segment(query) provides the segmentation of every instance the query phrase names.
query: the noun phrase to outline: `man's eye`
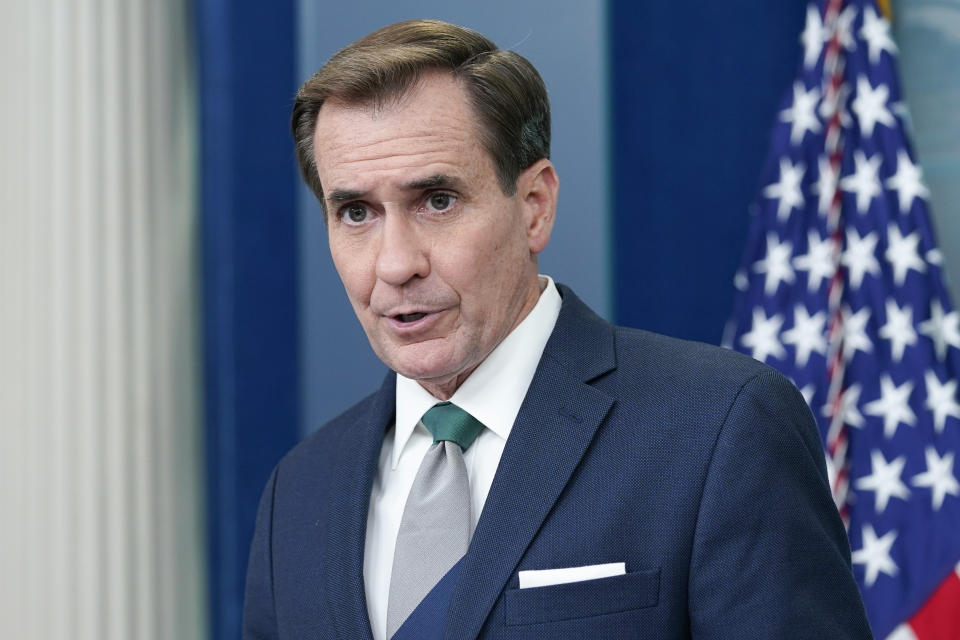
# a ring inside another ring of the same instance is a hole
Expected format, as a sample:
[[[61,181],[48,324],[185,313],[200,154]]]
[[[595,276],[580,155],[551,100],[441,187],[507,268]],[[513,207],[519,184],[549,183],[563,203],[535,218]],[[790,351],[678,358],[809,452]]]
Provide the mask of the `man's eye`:
[[[452,207],[457,197],[449,193],[439,192],[430,195],[427,199],[427,208],[434,212],[442,212]]]
[[[366,207],[359,203],[353,203],[346,205],[342,211],[342,215],[346,218],[348,223],[359,224],[365,221],[368,216],[368,211]]]

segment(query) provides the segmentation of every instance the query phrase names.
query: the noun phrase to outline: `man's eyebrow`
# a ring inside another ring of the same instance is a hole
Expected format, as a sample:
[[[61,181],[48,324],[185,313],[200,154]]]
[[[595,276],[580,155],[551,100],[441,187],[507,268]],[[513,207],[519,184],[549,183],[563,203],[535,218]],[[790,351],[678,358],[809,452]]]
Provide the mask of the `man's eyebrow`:
[[[432,176],[411,182],[404,185],[405,189],[410,190],[422,190],[436,188],[459,188],[462,184],[461,180],[452,176],[444,174],[437,174]]]
[[[454,189],[462,187],[462,181],[458,178],[445,174],[438,174],[428,177],[412,181],[403,185],[403,190],[416,191],[420,191],[428,189],[443,188],[449,188]],[[326,194],[326,200],[332,205],[338,204],[354,200],[361,200],[369,193],[365,191],[346,189],[333,189]]]
[[[362,191],[341,189],[334,189],[327,193],[326,198],[331,204],[341,203],[362,198],[367,193]]]

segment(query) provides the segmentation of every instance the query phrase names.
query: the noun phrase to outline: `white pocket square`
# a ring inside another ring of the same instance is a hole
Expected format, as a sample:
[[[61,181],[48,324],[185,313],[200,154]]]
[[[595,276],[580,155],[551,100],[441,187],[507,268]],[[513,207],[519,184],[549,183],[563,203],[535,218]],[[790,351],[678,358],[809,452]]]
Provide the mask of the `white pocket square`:
[[[541,587],[611,577],[625,574],[625,562],[620,562],[554,569],[536,570],[523,570],[518,572],[520,589]]]

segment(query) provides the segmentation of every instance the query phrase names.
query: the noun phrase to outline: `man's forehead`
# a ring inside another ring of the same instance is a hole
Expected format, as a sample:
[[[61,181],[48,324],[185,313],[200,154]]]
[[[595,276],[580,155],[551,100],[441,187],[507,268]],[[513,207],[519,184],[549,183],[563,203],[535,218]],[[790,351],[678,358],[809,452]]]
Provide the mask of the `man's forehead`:
[[[324,190],[365,191],[382,178],[389,179],[394,187],[403,188],[443,176],[445,182],[472,180],[477,172],[492,168],[492,162],[480,144],[478,123],[464,93],[451,75],[435,75],[424,79],[399,101],[377,107],[337,101],[326,102],[320,110],[314,135],[314,156]]]
[[[461,130],[449,131],[426,130],[414,132],[386,129],[355,136],[343,135],[336,138],[318,138],[315,148],[316,164],[322,178],[335,181],[380,180],[389,179],[397,184],[427,181],[436,176],[449,176],[465,179],[471,178],[485,162],[478,156],[476,139]]]

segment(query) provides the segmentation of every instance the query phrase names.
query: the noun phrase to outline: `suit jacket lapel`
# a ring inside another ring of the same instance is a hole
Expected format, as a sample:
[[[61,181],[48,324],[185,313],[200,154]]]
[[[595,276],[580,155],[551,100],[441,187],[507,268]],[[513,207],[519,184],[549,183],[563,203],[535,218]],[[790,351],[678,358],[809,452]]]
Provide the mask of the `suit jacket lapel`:
[[[351,640],[372,638],[365,595],[363,575],[364,552],[369,502],[384,434],[393,419],[395,404],[395,374],[390,373],[370,404],[366,419],[348,429],[341,440],[328,496],[329,509],[326,551],[326,591],[329,603],[329,611],[340,637]]]
[[[560,287],[564,300],[561,313],[510,435],[464,563],[459,583],[454,590],[447,618],[445,639],[476,638],[500,593],[582,458],[596,431],[613,404],[613,399],[585,383],[615,368],[613,328],[596,316],[567,289]]]

